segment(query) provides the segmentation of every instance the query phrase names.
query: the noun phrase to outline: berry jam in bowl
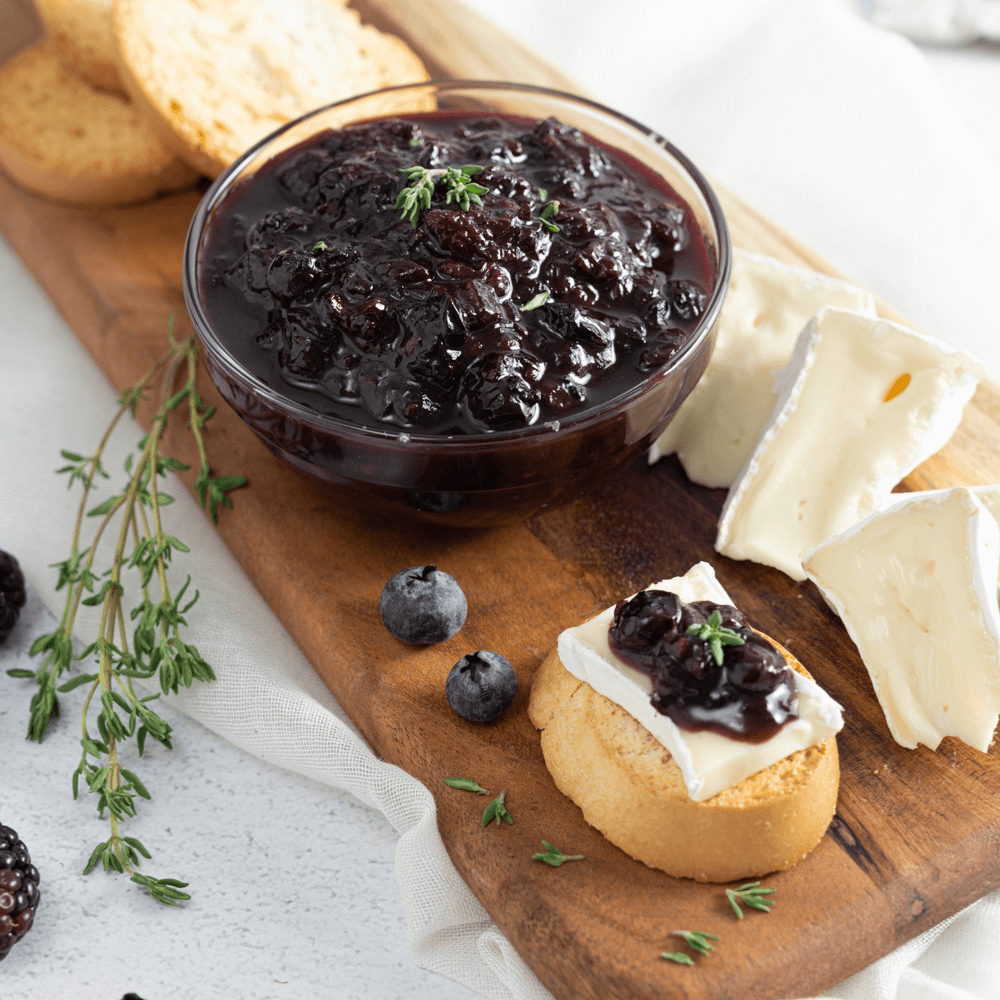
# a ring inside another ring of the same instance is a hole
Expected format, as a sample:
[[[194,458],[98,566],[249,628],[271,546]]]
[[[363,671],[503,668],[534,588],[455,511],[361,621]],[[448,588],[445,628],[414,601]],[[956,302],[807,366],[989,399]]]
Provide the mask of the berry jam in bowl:
[[[654,441],[694,386],[708,362],[730,270],[729,234],[717,199],[700,173],[677,149],[650,130],[593,102],[550,90],[503,83],[439,81],[376,92],[320,109],[274,132],[234,163],[208,190],[191,224],[185,249],[184,292],[211,377],[223,396],[273,452],[338,488],[345,502],[365,511],[460,526],[485,526],[519,521],[603,484]]]

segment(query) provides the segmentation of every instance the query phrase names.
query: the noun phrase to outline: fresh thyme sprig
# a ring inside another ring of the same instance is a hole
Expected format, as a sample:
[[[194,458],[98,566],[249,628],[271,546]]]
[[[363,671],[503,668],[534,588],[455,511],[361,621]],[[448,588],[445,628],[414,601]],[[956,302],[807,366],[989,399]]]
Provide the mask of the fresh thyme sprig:
[[[718,940],[718,936],[702,932],[697,932],[682,930],[677,930],[670,933],[674,936],[678,936],[684,939],[687,945],[698,954],[705,955],[715,949],[709,940]],[[694,963],[691,957],[685,953],[676,952],[672,953],[662,953],[661,957],[679,964],[692,966]]]
[[[471,204],[483,205],[481,196],[488,193],[488,188],[472,181],[472,177],[484,170],[483,166],[467,165],[462,167],[428,168],[418,165],[405,168],[399,168],[398,172],[406,174],[411,183],[398,194],[395,209],[402,209],[401,219],[409,221],[416,230],[421,209],[429,209],[437,178],[441,179],[446,189],[446,204],[457,204],[463,211],[468,211]]]
[[[532,860],[540,860],[553,867],[558,867],[568,861],[585,859],[583,855],[565,855],[556,848],[548,841],[542,840],[543,847],[546,848],[545,852],[532,855]]]
[[[489,790],[482,787],[474,779],[460,778],[445,778],[444,783],[449,786],[458,789],[473,792],[484,795],[489,794]]]
[[[717,608],[704,624],[694,624],[688,627],[686,634],[695,636],[700,639],[708,641],[710,649],[717,665],[721,666],[723,662],[723,651],[722,647],[727,645],[740,646],[744,645],[744,639],[735,631],[721,625],[721,612]]]
[[[743,913],[740,907],[741,903],[748,907],[768,913],[776,901],[765,897],[774,892],[773,888],[760,887],[759,880],[742,885],[737,889],[725,889],[726,895],[738,918],[743,920]]]
[[[187,883],[137,874],[133,869],[151,855],[137,839],[121,835],[120,823],[136,815],[136,798],[151,798],[139,777],[121,764],[120,747],[133,736],[141,758],[148,737],[171,749],[171,728],[149,705],[160,693],[139,697],[132,680],[156,678],[163,693],[215,678],[211,666],[181,636],[187,613],[198,600],[198,592],[185,601],[191,577],[172,595],[166,573],[175,552],[189,552],[188,546],[164,530],[160,512],[173,498],[159,491],[157,481],[171,471],[186,470],[188,466],[159,452],[170,414],[184,412],[202,464],[194,488],[215,521],[219,504],[231,506],[229,492],[247,482],[243,476],[212,476],[202,432],[215,409],[204,405],[195,386],[197,342],[193,336],[178,342],[169,329],[169,349],[137,385],[121,394],[118,410],[93,454],[87,457],[66,450],[60,454],[71,463],[57,471],[69,474],[69,486],[79,482],[83,488],[69,558],[55,565],[59,572],[56,589],[67,589],[63,613],[56,631],[38,638],[29,653],[46,656],[39,669],[8,671],[14,676],[35,678],[38,688],[31,701],[28,737],[41,742],[59,706],[56,694],[88,686],[81,714],[82,754],[72,780],[74,798],[78,797],[81,776],[89,792],[98,795],[97,810],[101,817],[108,811],[112,836],[94,848],[84,873],[98,865],[126,874],[161,902],[176,906]],[[161,379],[160,405],[138,447],[124,462],[128,479],[124,490],[87,511],[98,477],[109,478],[101,463],[110,438],[125,412],[133,415],[156,377]],[[73,656],[72,633],[80,605],[102,607],[98,635],[77,658]],[[93,568],[102,538],[117,518],[117,535],[110,567],[100,573]],[[127,634],[123,599],[126,578],[134,580],[141,595],[130,615],[134,625],[131,643]],[[77,675],[56,688],[58,677],[71,670],[73,662],[95,658],[97,672]],[[85,517],[101,518],[89,547],[80,547]],[[95,734],[90,729],[91,706],[95,708]]]
[[[500,826],[501,820],[506,820],[509,824],[513,824],[513,820],[505,806],[504,802],[506,791],[504,791],[487,805],[482,818],[482,827],[488,826],[491,821],[495,820],[498,827]]]

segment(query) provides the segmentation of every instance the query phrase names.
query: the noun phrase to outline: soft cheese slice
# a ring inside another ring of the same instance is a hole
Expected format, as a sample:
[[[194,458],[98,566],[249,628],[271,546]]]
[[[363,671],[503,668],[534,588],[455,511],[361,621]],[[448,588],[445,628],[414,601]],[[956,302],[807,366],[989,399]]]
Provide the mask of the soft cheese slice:
[[[966,487],[983,505],[1000,525],[1000,484],[992,484],[972,487]],[[926,499],[940,499],[951,491],[947,489],[916,491],[910,493],[894,494],[889,497],[890,502],[899,503],[915,502]],[[1000,600],[1000,579],[998,579],[998,600]]]
[[[867,290],[821,274],[781,263],[775,259],[735,249],[728,292],[717,325],[717,337],[709,367],[647,455],[650,464],[675,451],[689,479],[707,487],[730,487],[756,444],[775,402],[774,375],[788,362],[799,334],[815,312],[825,305],[849,308],[873,317],[877,314],[873,297]]]
[[[997,605],[997,581],[1000,564],[1000,532],[996,521],[968,488],[958,488],[915,500],[907,498],[815,547],[803,559],[807,573],[842,619],[867,668],[893,738],[904,747],[915,748],[920,742],[934,750],[945,735],[955,736],[984,753],[988,749],[1000,716],[1000,612]]]
[[[613,607],[580,626],[563,631],[558,640],[558,655],[569,672],[627,711],[668,749],[680,768],[691,800],[703,801],[791,754],[821,742],[842,729],[841,707],[814,682],[796,673],[794,677],[799,701],[799,718],[787,724],[772,739],[760,744],[750,744],[706,731],[686,732],[650,704],[652,687],[648,677],[619,660],[610,650],[607,636],[614,612]],[[675,592],[684,604],[703,599],[732,605],[710,565],[701,561],[684,575],[653,584],[648,588]]]
[[[803,553],[834,533],[841,531],[885,506],[893,486],[948,441],[961,419],[962,411],[985,370],[982,364],[964,353],[900,325],[840,309],[823,308],[801,333],[791,360],[778,376],[778,398],[763,434],[727,497],[719,522],[716,549],[724,555],[777,567],[795,580],[806,579],[800,563]]]

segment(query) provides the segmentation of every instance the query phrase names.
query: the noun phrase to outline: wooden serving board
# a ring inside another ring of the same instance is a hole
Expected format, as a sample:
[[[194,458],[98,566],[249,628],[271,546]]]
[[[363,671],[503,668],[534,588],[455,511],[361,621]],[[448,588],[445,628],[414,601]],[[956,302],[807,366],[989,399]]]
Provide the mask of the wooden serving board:
[[[904,750],[893,742],[853,644],[811,584],[795,584],[776,570],[715,555],[712,546],[724,492],[690,485],[673,459],[648,469],[640,460],[601,492],[523,525],[495,530],[453,530],[363,521],[339,508],[335,494],[276,459],[224,404],[210,425],[209,448],[220,472],[245,472],[251,481],[220,520],[223,538],[377,753],[421,779],[436,796],[441,835],[460,873],[539,978],[560,1000],[808,996],[836,983],[1000,884],[1000,749],[980,753],[947,739],[938,752]],[[580,811],[553,786],[526,710],[530,679],[561,631],[652,581],[681,573],[700,559],[711,559],[724,586],[759,627],[795,652],[847,712],[839,743],[843,775],[836,819],[816,851],[791,871],[767,878],[778,902],[773,912],[737,922],[720,888],[672,878],[630,859],[585,824]],[[181,247],[199,190],[120,210],[76,210],[36,200],[0,178],[0,227],[117,389],[129,387],[162,351],[168,314],[185,317],[181,287]],[[417,0],[390,5],[396,25],[439,71],[568,86],[567,82],[456,4]],[[441,646],[415,650],[393,640],[381,625],[377,600],[387,578],[403,567],[432,562],[454,574],[469,595],[470,615],[462,632]],[[977,391],[951,444],[902,483],[904,489],[1000,481],[1000,390],[986,384]],[[513,708],[496,724],[467,724],[446,705],[443,679],[460,655],[477,648],[498,649],[514,663],[521,686]],[[827,271],[822,262],[733,197],[722,194],[736,244]],[[485,799],[445,787],[444,777],[469,775],[496,792],[505,788],[514,826],[480,827]],[[669,932],[680,927],[718,934],[718,950],[689,969],[659,959],[680,944]],[[555,869],[530,860],[543,838],[587,860]],[[180,433],[168,440],[168,451],[188,462],[195,456]],[[209,401],[220,401],[206,377],[200,387]],[[363,8],[372,17],[383,7],[371,2]]]

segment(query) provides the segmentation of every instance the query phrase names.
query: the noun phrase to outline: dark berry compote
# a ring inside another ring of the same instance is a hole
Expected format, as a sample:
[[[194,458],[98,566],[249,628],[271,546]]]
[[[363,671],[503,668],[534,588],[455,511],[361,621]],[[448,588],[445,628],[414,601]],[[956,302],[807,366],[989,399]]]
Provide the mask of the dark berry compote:
[[[546,423],[611,400],[647,378],[689,342],[712,290],[713,268],[707,247],[687,206],[660,179],[631,160],[551,118],[538,123],[510,117],[473,118],[450,112],[376,121],[325,132],[277,156],[235,189],[212,221],[200,274],[202,298],[212,325],[232,355],[261,381],[301,405],[363,426],[437,435],[474,435]],[[416,213],[396,207],[404,188],[420,187],[420,174],[403,172],[415,165],[430,171],[429,200],[416,200]],[[465,202],[445,170],[478,167],[465,178],[486,192]]]
[[[797,717],[798,703],[792,671],[775,647],[750,627],[744,615],[734,607],[701,601],[684,604],[671,592],[648,589],[617,605],[609,632],[609,647],[623,662],[647,675],[652,683],[651,704],[681,728],[689,731],[708,730],[745,742],[760,743],[772,737],[788,722]]]

